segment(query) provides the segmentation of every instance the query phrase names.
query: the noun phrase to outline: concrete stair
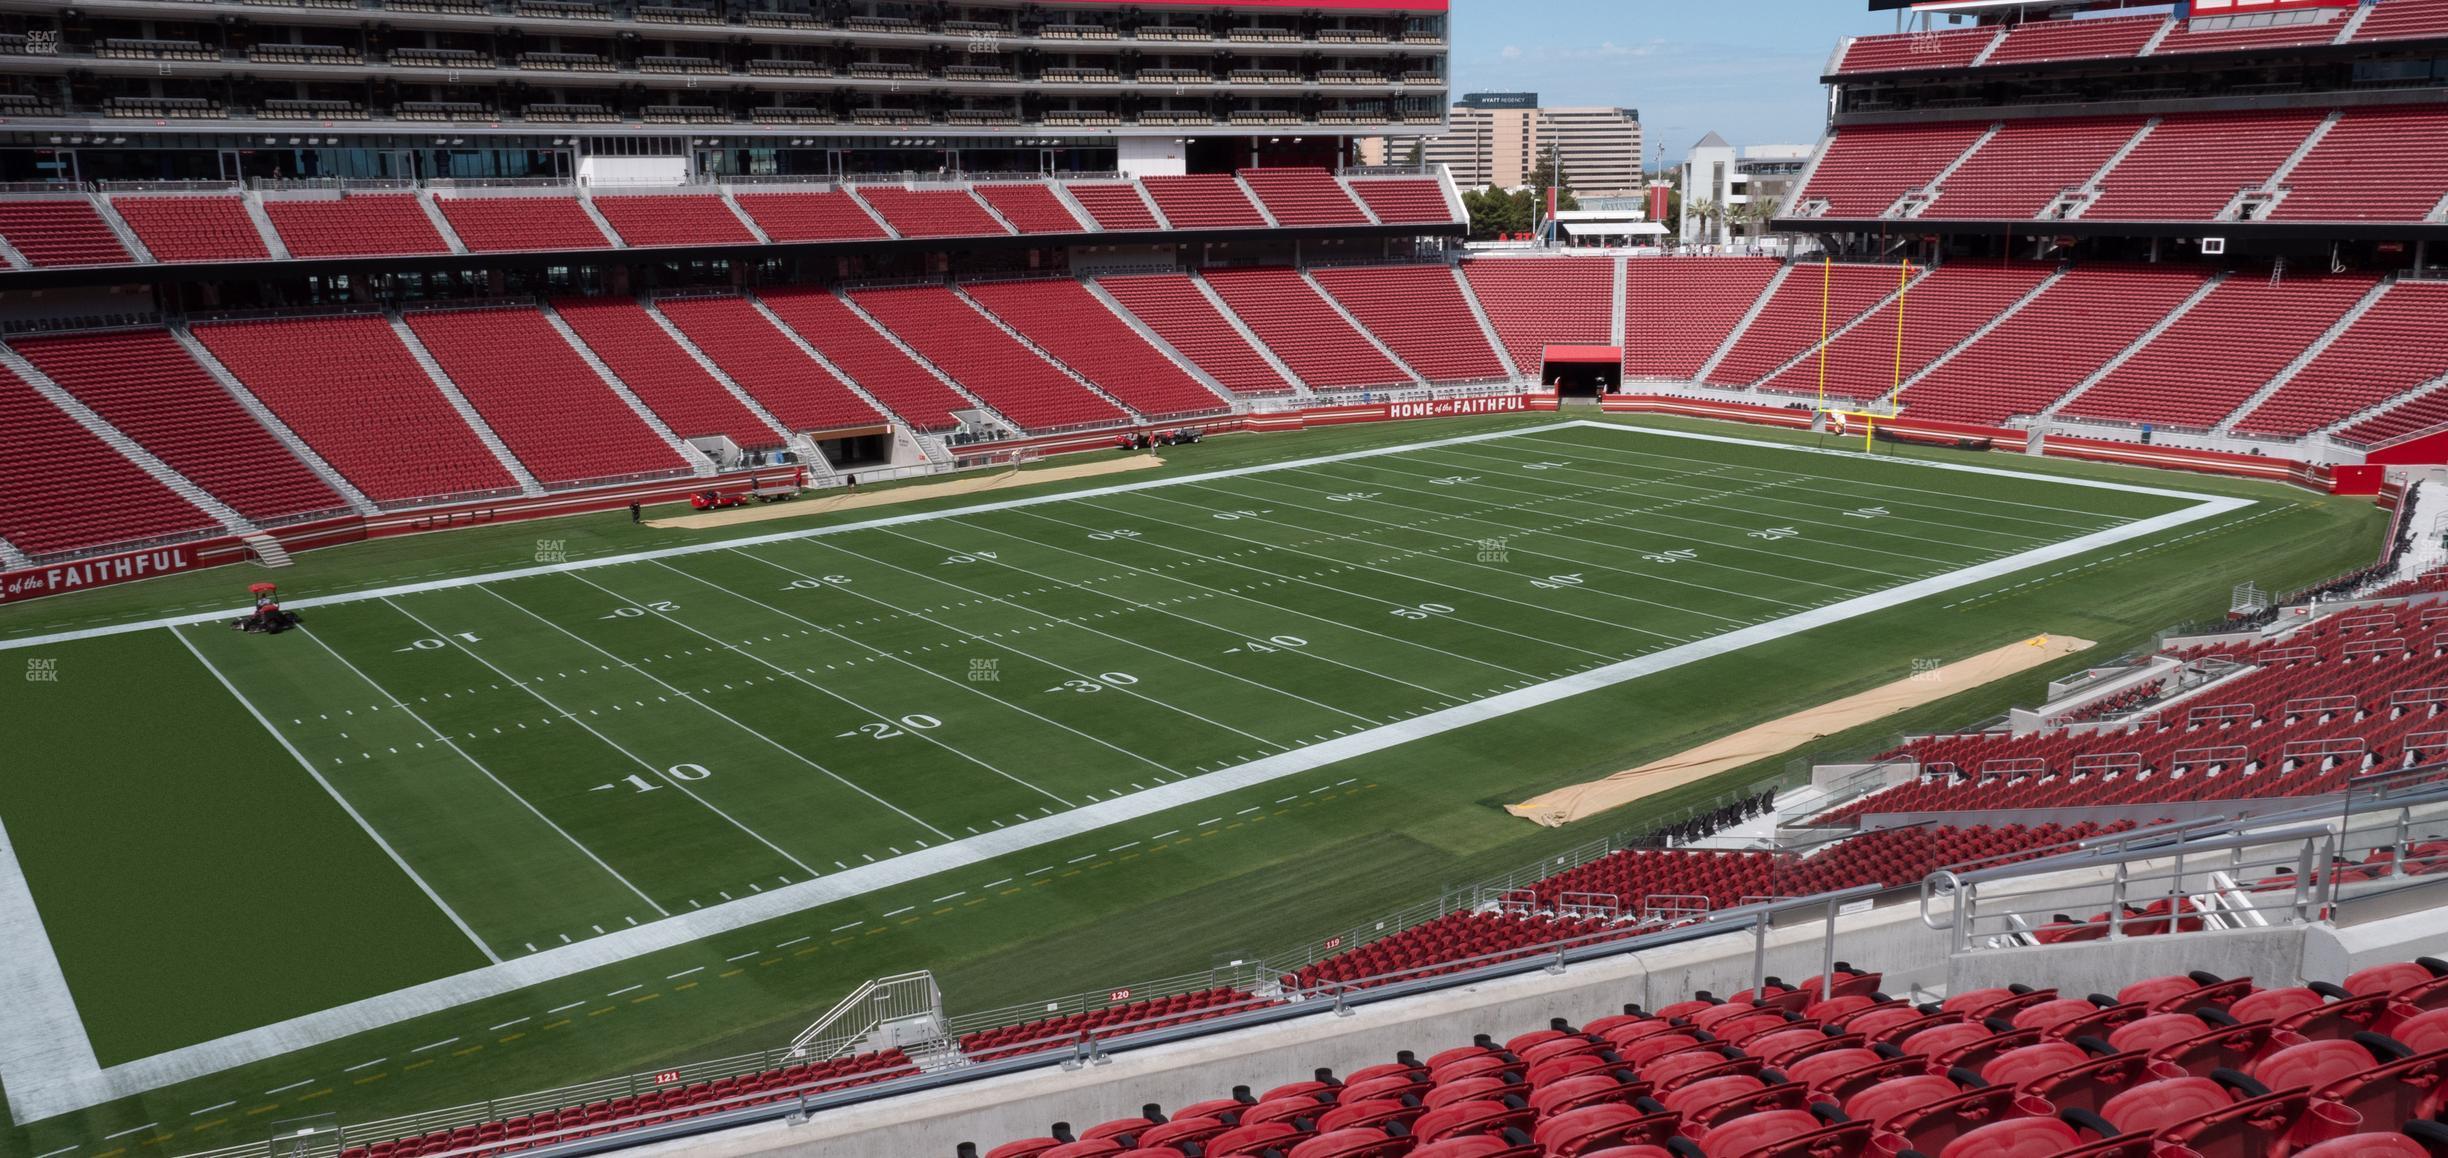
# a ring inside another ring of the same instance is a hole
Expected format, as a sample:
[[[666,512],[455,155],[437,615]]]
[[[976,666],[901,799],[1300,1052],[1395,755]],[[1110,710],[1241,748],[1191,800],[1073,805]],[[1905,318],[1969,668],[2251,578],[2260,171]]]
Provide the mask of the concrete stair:
[[[1012,327],[967,293],[966,289],[957,284],[952,284],[953,293],[988,322],[1034,353],[1050,365],[1120,411],[1134,424],[1146,424],[1147,418],[1083,374],[1077,371]]]
[[[241,542],[260,565],[269,568],[283,568],[292,565],[292,557],[283,544],[273,535],[261,532],[242,536]]]
[[[1360,196],[1347,178],[1338,174],[1335,180],[1352,203],[1359,208],[1371,225],[1385,224]]]
[[[1942,195],[1945,182],[2004,129],[2004,122],[1995,122],[1956,158],[1931,178],[1924,188],[1907,192],[1890,211],[1890,216],[1901,218],[1917,218],[1932,203]]]
[[[1780,267],[1765,286],[1758,297],[1728,334],[1717,350],[1698,368],[1693,377],[1694,381],[1705,382],[1731,351],[1764,310],[1797,266],[1789,262]]]
[[[184,324],[168,325],[168,331],[198,365],[268,432],[361,515],[374,515],[381,509],[290,428],[209,352]]]
[[[2383,278],[2310,345],[2232,412],[2212,427],[2215,434],[2231,434],[2237,424],[2291,381],[2314,360],[2334,345],[2336,340],[2368,313],[2393,286],[2395,280]]]
[[[1049,181],[1046,186],[1054,196],[1078,222],[1083,232],[1103,232],[1104,228],[1085,207],[1077,200],[1063,183],[1058,181]]]
[[[929,465],[940,471],[948,471],[955,467],[956,461],[941,436],[909,430],[909,436]]]
[[[391,328],[446,399],[517,484],[524,496],[536,497],[545,494],[545,488],[519,461],[442,368],[402,318],[395,314],[387,317]]]
[[[1924,367],[1908,376],[1900,386],[1898,393],[1906,393],[1914,385],[1990,334],[2024,309],[2067,275],[2069,268],[2060,267],[1997,315],[1984,323],[1964,339],[1943,352]]]
[[[653,300],[645,300],[643,307],[648,316],[706,373],[771,430],[773,434],[789,442],[795,434],[726,373],[655,306]]]
[[[241,202],[265,247],[270,258],[280,260],[290,259],[291,255],[267,213],[259,194],[248,191],[241,194]]]
[[[737,203],[732,188],[727,185],[718,185],[719,195],[727,208],[759,244],[772,244],[771,239],[749,213]]]
[[[1272,228],[1281,228],[1280,223],[1245,180],[1236,173],[1233,177],[1234,183],[1250,201],[1267,225]]]
[[[1240,337],[1285,380],[1293,385],[1297,397],[1316,398],[1316,392],[1270,349],[1228,305],[1206,280],[1195,271],[1186,271],[1191,284],[1208,300],[1211,306]]]
[[[801,434],[793,437],[789,445],[807,471],[809,488],[818,488],[839,485],[842,481],[841,476],[824,456],[819,446],[811,435]]]
[[[696,477],[711,477],[718,472],[718,466],[711,457],[678,435],[607,365],[584,342],[548,302],[539,302],[538,309],[548,324],[597,375],[601,381],[625,403],[639,419],[688,464]]]
[[[2353,426],[2439,392],[2448,388],[2448,373],[2426,382],[2405,393],[2393,396],[2357,411],[2316,431],[2316,435],[2334,439]]]
[[[885,233],[888,238],[900,239],[901,235],[879,210],[858,193],[858,185],[846,183],[841,186],[842,190],[874,220]]]
[[[2356,6],[2351,16],[2344,22],[2338,34],[2331,44],[2340,45],[2350,43],[2373,11],[2374,5],[2362,4]]]
[[[142,263],[154,263],[158,260],[143,244],[134,231],[117,212],[106,196],[97,195],[91,199],[98,215],[117,237],[135,261]]]
[[[4,539],[0,539],[0,569],[9,570],[25,569],[31,566],[31,560],[18,548]]]
[[[987,199],[971,191],[970,197],[984,212],[1010,235],[1019,235],[1024,232],[1007,218]]]
[[[188,479],[82,403],[14,350],[0,345],[0,365],[7,368],[89,432],[153,478],[234,533],[251,533],[258,529],[256,525]]]
[[[834,363],[783,321],[759,298],[751,293],[745,295],[752,308],[806,356],[820,365],[888,421],[894,419],[894,412],[841,367]]]
[[[2070,220],[2079,219],[2097,198],[2104,182],[2111,172],[2148,138],[2163,119],[2155,116],[2146,119],[2128,140],[2107,158],[2079,190],[2064,193],[2041,215],[2043,220],[2061,219]],[[2061,214],[2051,212],[2061,206],[2066,210]]]
[[[582,192],[577,201],[583,212],[602,233],[605,238],[616,248],[625,248],[627,243],[609,221],[601,215],[592,198]]]
[[[1369,330],[1358,318],[1353,315],[1304,267],[1298,271],[1301,280],[1341,318],[1375,348],[1378,352],[1410,378],[1413,385],[1422,386],[1431,385],[1426,377],[1403,361],[1393,350]]]
[[[2177,26],[2176,20],[2172,17],[2163,23],[2136,53],[2136,58],[2146,58],[2154,55],[2169,36],[2173,34]]]
[[[1529,376],[1516,364],[1479,301],[1473,293],[1459,266],[1455,265],[1449,269],[1459,292],[1477,323],[1483,338],[1516,385],[1527,381]]]
[[[1018,433],[1022,428],[987,404],[949,374],[929,361],[866,311],[848,293],[836,293],[845,307],[912,361],[968,402],[971,407],[1007,429]]]
[[[2044,409],[2038,418],[2055,420],[2065,407],[2144,349],[2209,296],[2230,275],[2221,271],[2130,344]]]
[[[1195,364],[1124,307],[1092,278],[1082,279],[1083,286],[1121,321],[1186,373],[1196,379],[1228,403],[1238,403],[1239,399],[1230,389]]]
[[[1927,278],[1931,272],[1930,267],[1921,267],[1901,291],[1890,292],[1856,316],[1837,325],[1821,342],[1814,343],[1794,357],[1776,367],[1755,382],[1747,384],[1755,387],[1770,381],[1794,367],[1806,363],[1818,355],[1823,348],[1832,348],[1834,342],[1856,328],[1868,323],[1870,319],[1897,300],[1899,293],[1909,293],[1909,289]]]
[[[450,252],[461,255],[469,252],[463,241],[459,238],[447,219],[429,194],[419,191],[413,195],[417,205],[446,244]]]
[[[1620,347],[1627,343],[1628,262],[1632,259],[1619,257],[1612,260],[1612,283],[1609,302],[1610,344]]]

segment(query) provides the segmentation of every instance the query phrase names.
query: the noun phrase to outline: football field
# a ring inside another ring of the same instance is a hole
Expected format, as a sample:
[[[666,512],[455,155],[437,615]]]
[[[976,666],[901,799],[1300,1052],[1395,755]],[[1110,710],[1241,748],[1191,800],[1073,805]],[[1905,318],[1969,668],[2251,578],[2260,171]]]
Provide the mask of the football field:
[[[114,672],[71,704],[118,704],[113,752],[181,766],[177,777],[116,778],[81,762],[97,720],[46,690],[0,684],[27,773],[0,779],[0,927],[31,905],[47,935],[0,946],[0,975],[31,980],[0,1012],[9,1097],[70,1109],[924,880],[955,904],[1255,809],[1253,790],[1282,800],[1347,784],[1340,763],[1816,627],[2143,548],[2252,501],[1989,465],[1900,461],[1740,438],[1598,423],[1555,423],[618,557],[564,562],[301,602],[302,631],[266,639],[200,620],[34,642],[66,668]],[[221,987],[211,1002],[160,983],[164,955]],[[806,932],[859,936],[865,918]]]

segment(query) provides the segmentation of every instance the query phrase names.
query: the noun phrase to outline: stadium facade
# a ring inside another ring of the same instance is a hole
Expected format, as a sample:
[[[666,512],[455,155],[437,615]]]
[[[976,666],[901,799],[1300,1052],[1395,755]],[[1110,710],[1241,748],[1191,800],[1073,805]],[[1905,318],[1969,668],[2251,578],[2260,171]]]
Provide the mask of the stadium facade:
[[[548,179],[624,184],[713,176],[830,178],[888,172],[1163,173],[1262,165],[1335,164],[1352,135],[1421,132],[1444,125],[1447,33],[1443,3],[1178,6],[1107,3],[914,5],[742,0],[664,4],[567,0],[394,0],[388,3],[116,2],[68,7],[29,0],[0,11],[7,91],[1,94],[0,180],[81,182]]]
[[[2378,562],[2275,600],[2238,588],[2229,618],[2072,671],[2001,726],[1921,736],[1709,800],[1668,826],[1599,840],[1304,945],[1186,975],[954,1017],[923,972],[876,978],[787,1043],[377,1121],[312,1116],[231,1128],[225,1158],[467,1158],[621,1150],[1029,1157],[1533,1158],[2007,1153],[2438,1158],[2448,983],[2435,890],[2448,854],[2438,494],[2448,375],[2432,246],[2448,232],[2448,3],[2406,0],[2090,14],[2091,4],[1962,4],[1970,27],[1845,41],[1828,64],[1832,120],[1774,224],[1818,246],[1812,260],[1565,253],[1462,259],[1452,174],[1350,164],[1352,138],[1446,127],[1443,12],[1316,5],[595,9],[561,0],[336,7],[100,1],[15,14],[7,106],[19,184],[0,196],[3,435],[0,596],[55,595],[49,580],[288,558],[289,549],[689,496],[752,502],[777,475],[824,490],[1168,435],[1588,407],[1753,423],[1761,432],[1526,429],[1549,458],[1432,460],[1387,486],[1519,506],[1558,499],[1530,474],[1589,469],[1556,538],[1608,548],[1632,590],[1545,568],[1509,606],[1541,626],[1567,588],[1626,601],[1663,582],[1799,607],[1803,598],[1673,577],[1703,556],[1766,560],[1833,525],[1859,563],[1741,574],[1818,589],[1863,576],[1784,620],[1709,611],[1711,638],[1645,641],[1624,658],[1585,650],[1631,616],[1590,614],[1527,646],[1584,652],[1604,680],[1820,628],[1888,627],[1912,643],[1943,615],[1912,600],[1972,587],[1943,611],[2136,574],[2166,552],[2231,568],[2252,519],[2386,522]],[[144,1096],[215,1068],[184,1050],[112,1064],[21,1036],[3,1053],[12,1103],[99,1116],[46,1158],[185,1141]],[[2021,457],[1897,462],[1810,444],[1854,417],[1933,456],[2007,450]],[[1613,540],[1612,516],[1727,509],[1688,549]],[[1084,874],[1244,824],[1223,814],[1065,860]],[[1471,628],[1452,602],[1358,596],[1371,627]],[[623,609],[729,670],[733,648],[644,597]],[[1267,518],[1373,553],[1362,533],[1183,504],[1203,532]],[[1484,598],[1508,547],[1432,531],[1477,552],[1455,601]],[[1404,506],[1365,534],[1488,514]],[[1708,447],[1662,457],[1603,441],[1654,436]],[[1096,670],[1084,695],[1135,696],[1138,676]],[[802,592],[883,584],[758,574]],[[713,777],[685,762],[639,796]],[[878,725],[903,738],[944,722],[914,713]],[[749,902],[860,872],[844,862]],[[2190,569],[2151,573],[2193,595],[2211,581]],[[292,1022],[231,1035],[269,1052]],[[299,1019],[371,1033],[348,1008]],[[1570,695],[1564,674],[1502,694]],[[1100,547],[1147,532],[1073,526]],[[619,945],[672,934],[613,921]],[[2028,623],[1977,629],[2029,649]],[[1448,447],[1354,450],[1380,463]]]

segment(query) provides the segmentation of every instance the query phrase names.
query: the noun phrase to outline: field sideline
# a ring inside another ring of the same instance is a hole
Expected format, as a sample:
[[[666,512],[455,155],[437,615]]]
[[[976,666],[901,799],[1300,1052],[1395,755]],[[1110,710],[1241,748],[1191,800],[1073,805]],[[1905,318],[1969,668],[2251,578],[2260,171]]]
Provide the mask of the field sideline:
[[[1385,873],[1340,902],[1419,895],[1425,876],[1532,842],[1484,817],[1488,795],[1566,781],[1565,764],[1605,764],[1862,681],[1843,663],[1696,715],[1670,711],[1689,689],[1625,681],[1689,663],[1693,688],[1781,659],[1801,632],[1844,638],[1887,623],[1877,668],[2043,629],[2133,643],[2132,612],[2175,618],[2238,577],[2296,583],[2369,557],[2370,510],[2249,484],[2103,471],[1955,470],[1828,455],[1796,473],[1788,439],[1632,438],[1696,425],[1487,423],[1479,442],[1338,432],[1299,443],[1318,462],[1226,465],[1109,488],[703,544],[650,560],[599,559],[309,601],[309,632],[268,642],[201,625],[32,643],[66,660],[57,692],[27,745],[53,758],[78,745],[104,767],[222,765],[264,815],[242,849],[174,818],[229,813],[228,784],[95,784],[90,762],[0,785],[0,815],[36,888],[82,891],[76,928],[51,928],[99,1065],[119,1067],[276,1021],[356,1008],[333,1025],[370,1040],[322,1046],[298,1024],[247,1051],[159,1066],[143,1084],[186,1083],[24,1131],[24,1154],[82,1151],[216,1089],[266,1099],[280,1067],[313,1071],[369,1117],[438,1068],[471,1073],[486,1050],[530,1056],[538,1084],[600,1074],[604,1057],[555,1072],[546,1035],[541,986],[590,990],[643,1032],[615,1031],[640,1062],[792,1017],[890,963],[961,965],[1009,945],[1008,993],[1042,992],[1079,968],[1032,970],[1033,933],[1127,920],[1133,907],[1200,894],[1253,867],[1366,852]],[[2101,610],[2063,593],[2145,565],[2186,571],[2142,605]],[[669,1022],[663,1008],[727,975],[760,989],[785,965],[798,977],[721,1015]],[[2199,574],[2261,534],[2293,548],[2278,572]],[[178,726],[96,737],[92,709],[134,698]],[[404,1025],[362,1017],[364,1001],[482,976],[492,980],[406,1007]],[[166,683],[74,691],[82,647],[106,670],[160,672]],[[215,1000],[163,984],[164,928],[213,951],[185,953],[175,973],[209,980]],[[163,836],[179,856],[129,858],[95,828]],[[350,922],[400,936],[335,968]],[[1004,935],[934,932],[1001,908]],[[618,971],[678,984],[594,987],[593,975]],[[1092,830],[1124,819],[1148,825],[1096,843]],[[1557,722],[1608,716],[1606,726],[1558,736]],[[1243,945],[1168,946],[1171,961]],[[982,875],[912,889],[961,864]],[[1523,733],[1545,735],[1551,750],[1521,758]],[[334,785],[315,804],[301,764]],[[830,924],[782,930],[801,911]],[[1501,752],[1527,766],[1489,774]]]

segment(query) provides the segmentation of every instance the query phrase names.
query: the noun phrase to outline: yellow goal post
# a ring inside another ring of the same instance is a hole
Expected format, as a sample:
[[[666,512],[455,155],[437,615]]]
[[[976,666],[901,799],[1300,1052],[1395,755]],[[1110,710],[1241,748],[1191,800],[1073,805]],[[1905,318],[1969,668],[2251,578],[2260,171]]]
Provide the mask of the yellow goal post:
[[[1857,423],[1862,432],[1865,452],[1872,449],[1877,425],[1903,414],[1904,354],[1908,292],[1915,265],[1908,259],[1901,264],[1894,304],[1893,354],[1890,389],[1878,399],[1864,400],[1838,399],[1840,405],[1831,405],[1827,387],[1833,332],[1832,304],[1833,256],[1822,253],[1821,331],[1817,348],[1817,402],[1815,408],[1823,428],[1844,438]]]

